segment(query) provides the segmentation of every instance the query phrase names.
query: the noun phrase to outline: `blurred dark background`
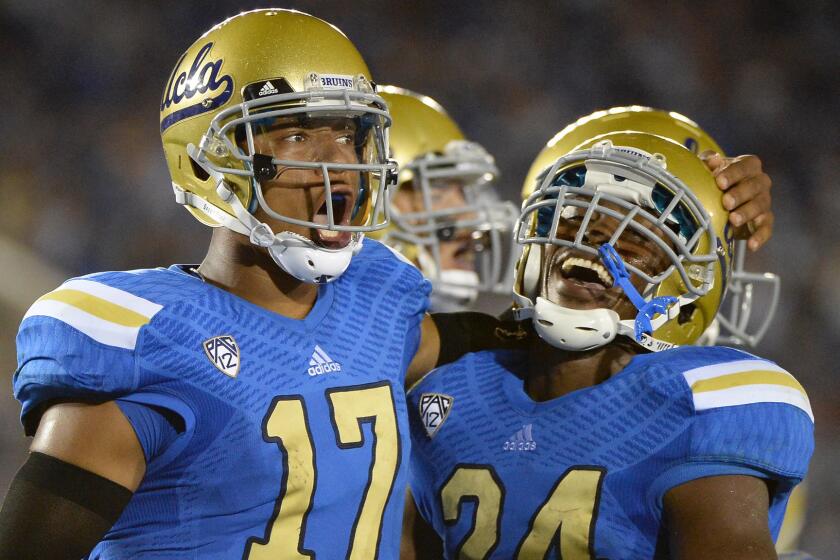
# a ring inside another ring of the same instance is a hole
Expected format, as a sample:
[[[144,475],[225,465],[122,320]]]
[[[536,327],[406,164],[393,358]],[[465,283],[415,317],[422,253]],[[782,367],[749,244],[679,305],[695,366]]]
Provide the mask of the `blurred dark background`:
[[[290,1],[276,7],[292,7],[320,16],[341,28],[364,54],[378,82],[400,85],[434,97],[445,106],[469,136],[495,154],[502,172],[503,196],[516,201],[526,169],[543,144],[567,123],[596,109],[636,103],[680,111],[701,123],[730,154],[757,153],[774,181],[775,236],[767,247],[748,259],[750,269],[778,272],[783,282],[781,309],[757,353],[775,360],[798,376],[809,392],[816,415],[818,448],[811,464],[808,516],[800,546],[821,557],[833,558],[840,542],[840,479],[835,474],[840,455],[840,381],[837,364],[840,342],[840,199],[836,192],[840,160],[840,10],[830,2],[707,0],[703,2],[513,1],[454,2]],[[20,409],[10,396],[16,327],[30,302],[68,277],[100,270],[137,268],[201,260],[210,234],[174,203],[159,141],[157,109],[166,78],[182,51],[207,27],[242,10],[267,6],[253,3],[90,0],[83,2],[5,0],[0,5],[0,360],[4,390],[0,391],[0,497],[25,455],[27,443],[16,419]]]

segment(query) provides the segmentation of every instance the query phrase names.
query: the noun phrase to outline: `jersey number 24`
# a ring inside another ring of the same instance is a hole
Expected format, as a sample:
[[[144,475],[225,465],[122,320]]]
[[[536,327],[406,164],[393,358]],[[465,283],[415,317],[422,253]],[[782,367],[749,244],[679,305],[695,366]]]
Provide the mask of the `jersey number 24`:
[[[560,476],[546,499],[531,518],[528,532],[518,544],[516,559],[545,558],[552,544],[556,542],[562,560],[594,560],[594,529],[601,486],[605,469],[595,466],[576,466],[570,468]],[[504,499],[504,486],[492,468],[486,465],[461,464],[457,466],[440,491],[443,519],[448,526],[458,522],[462,502],[475,502],[474,523],[458,546],[455,557],[465,559],[481,559],[490,557],[498,543]]]

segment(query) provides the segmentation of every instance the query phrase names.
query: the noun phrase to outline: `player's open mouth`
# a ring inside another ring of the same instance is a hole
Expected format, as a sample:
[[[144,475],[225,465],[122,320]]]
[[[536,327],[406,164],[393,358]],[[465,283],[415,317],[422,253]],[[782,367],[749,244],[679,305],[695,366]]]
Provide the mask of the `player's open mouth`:
[[[350,221],[353,199],[352,194],[348,188],[338,188],[334,186],[332,192],[331,199],[334,223],[336,225],[348,225]],[[347,231],[339,231],[327,229],[315,229],[315,240],[325,248],[338,249],[345,247],[350,241],[352,233]],[[326,198],[322,203],[313,217],[313,223],[327,225],[329,222]]]
[[[613,278],[603,265],[599,262],[578,257],[570,256],[563,261],[561,265],[561,274],[564,279],[577,283],[586,287],[607,289],[613,286],[614,282]]]

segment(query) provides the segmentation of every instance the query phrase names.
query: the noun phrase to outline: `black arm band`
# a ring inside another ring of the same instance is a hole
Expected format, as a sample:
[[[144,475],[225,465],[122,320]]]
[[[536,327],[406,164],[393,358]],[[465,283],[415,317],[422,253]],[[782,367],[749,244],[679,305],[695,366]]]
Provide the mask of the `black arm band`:
[[[460,312],[456,313],[433,313],[431,316],[437,328],[440,339],[440,349],[436,367],[456,360],[467,353],[493,349],[524,349],[531,334],[530,322],[519,322],[511,320],[502,320],[487,314],[476,312]]]
[[[91,472],[42,453],[33,452],[18,472],[11,485],[0,512],[0,560],[8,558],[22,559],[31,558],[46,559],[79,558],[87,555],[116,521],[131,498],[133,492],[116,483]]]

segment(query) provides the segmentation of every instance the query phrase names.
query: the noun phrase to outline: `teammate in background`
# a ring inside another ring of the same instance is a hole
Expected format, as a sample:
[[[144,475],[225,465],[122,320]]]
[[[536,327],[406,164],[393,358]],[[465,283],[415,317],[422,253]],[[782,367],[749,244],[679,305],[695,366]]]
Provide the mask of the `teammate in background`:
[[[813,447],[813,418],[805,391],[792,376],[774,364],[730,348],[679,346],[694,343],[715,317],[730,270],[732,243],[718,185],[700,160],[677,143],[649,134],[622,132],[596,137],[542,170],[524,205],[517,226],[517,241],[525,246],[516,271],[515,298],[520,318],[530,318],[538,335],[528,352],[491,351],[472,354],[425,377],[409,394],[413,444],[411,484],[420,514],[441,538],[448,558],[776,558],[773,545],[791,489],[804,477]],[[430,540],[414,541],[422,556]]]
[[[386,192],[396,169],[388,155],[389,114],[358,51],[338,29],[315,17],[289,10],[258,10],[237,15],[207,31],[180,58],[167,84],[160,108],[162,142],[177,202],[215,230],[202,265],[95,274],[70,280],[34,303],[20,326],[14,389],[27,433],[35,436],[30,457],[14,479],[0,513],[0,558],[184,558],[255,559],[312,557],[364,559],[397,558],[407,472],[408,431],[404,387],[439,362],[468,350],[482,328],[494,329],[491,316],[469,328],[472,340],[448,331],[442,348],[436,325],[425,313],[430,285],[413,266],[364,234],[387,226]]]
[[[515,259],[511,230],[519,211],[513,203],[500,201],[494,186],[499,173],[491,155],[479,145],[467,140],[457,124],[434,99],[399,87],[385,86],[380,89],[394,122],[390,132],[391,151],[400,166],[397,188],[391,196],[392,207],[391,226],[381,232],[379,239],[411,260],[432,283],[431,308],[440,312],[462,311],[472,306],[480,294],[509,294]]]

